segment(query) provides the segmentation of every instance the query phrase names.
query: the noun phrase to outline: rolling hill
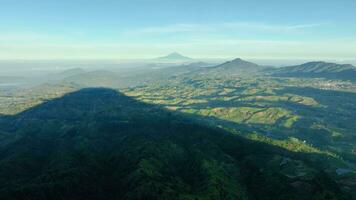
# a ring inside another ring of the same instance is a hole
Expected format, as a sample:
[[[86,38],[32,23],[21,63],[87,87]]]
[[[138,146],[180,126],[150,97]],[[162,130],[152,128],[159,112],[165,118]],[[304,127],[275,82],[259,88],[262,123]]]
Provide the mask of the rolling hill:
[[[210,66],[210,63],[198,62],[194,62],[190,63],[170,66],[161,67],[149,65],[141,68],[137,70],[133,70],[128,73],[117,71],[100,70],[83,72],[84,73],[76,73],[70,76],[67,76],[61,80],[68,82],[77,84],[83,87],[99,87],[97,86],[115,88],[130,87],[145,84],[151,82],[157,81],[161,82],[173,77],[197,71],[205,67]]]
[[[83,86],[81,87],[117,87],[121,86],[126,85],[126,82],[121,80],[120,78],[120,74],[111,71],[105,70],[97,70],[93,71],[90,71],[69,76],[66,77],[61,81],[73,83]]]
[[[87,72],[84,69],[80,68],[71,68],[73,69],[69,69],[62,72],[54,75],[54,76],[58,76],[60,78],[65,78],[67,77],[76,75],[81,74]]]
[[[277,69],[275,69],[272,73],[273,76],[286,77],[295,77],[316,78],[339,79],[344,80],[349,80],[356,81],[356,69],[353,65],[347,64],[341,64],[322,62],[310,62],[300,65],[294,66],[284,67]]]

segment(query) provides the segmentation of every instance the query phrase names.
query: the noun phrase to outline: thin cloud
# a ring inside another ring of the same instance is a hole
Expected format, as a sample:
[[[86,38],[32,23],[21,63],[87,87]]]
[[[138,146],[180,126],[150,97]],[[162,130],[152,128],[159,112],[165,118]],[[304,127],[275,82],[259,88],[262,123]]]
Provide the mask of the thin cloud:
[[[42,35],[31,33],[3,33],[1,34],[0,35],[0,41],[30,41],[37,40],[45,37]]]
[[[175,24],[171,25],[162,26],[152,27],[148,27],[137,29],[126,31],[131,34],[133,33],[138,34],[149,34],[168,33],[180,33],[195,32],[210,31],[211,29],[209,26],[201,24]]]
[[[325,23],[304,24],[288,25],[282,25],[268,24],[252,22],[232,22],[228,23],[224,23],[204,24],[174,24],[162,26],[148,27],[140,28],[126,31],[125,33],[128,35],[133,35],[156,34],[169,34],[192,33],[200,33],[204,32],[209,33],[216,33],[226,31],[241,31],[241,30],[245,31],[276,32],[281,32],[301,30],[311,29],[320,27],[326,25]]]
[[[231,23],[225,23],[224,22],[223,27],[231,29],[245,29],[257,31],[263,31],[276,32],[294,30],[302,30],[316,28],[323,26],[325,23],[306,24],[288,25],[265,24],[264,23],[244,22],[233,22]]]
[[[320,23],[318,24],[302,24],[298,25],[288,26],[287,29],[305,29],[316,28],[321,27],[327,24],[323,23]]]

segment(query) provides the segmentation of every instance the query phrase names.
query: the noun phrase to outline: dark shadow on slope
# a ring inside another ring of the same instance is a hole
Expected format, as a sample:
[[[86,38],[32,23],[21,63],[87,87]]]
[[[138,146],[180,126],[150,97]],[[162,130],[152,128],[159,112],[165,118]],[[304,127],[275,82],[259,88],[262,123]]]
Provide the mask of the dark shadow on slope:
[[[298,131],[298,136],[303,140],[309,140],[310,135],[314,137],[313,141],[319,141],[318,146],[329,143],[331,139],[331,133],[321,130],[317,131],[310,128],[314,123],[323,123],[332,126],[337,127],[344,132],[349,132],[350,134],[345,136],[345,140],[355,139],[352,133],[356,133],[356,126],[354,126],[356,117],[356,94],[354,93],[335,91],[323,90],[311,88],[306,88],[286,87],[285,89],[276,91],[276,95],[281,96],[288,94],[293,94],[312,98],[317,101],[319,105],[315,106],[309,105],[305,105],[300,103],[289,101],[270,101],[260,100],[256,101],[252,100],[240,101],[239,99],[247,96],[240,96],[235,100],[229,101],[215,100],[211,100],[206,103],[195,103],[186,107],[194,109],[215,108],[217,107],[222,108],[243,107],[260,108],[283,108],[301,117],[291,128],[286,128],[277,123],[272,125],[252,123],[251,124],[243,123],[237,124],[241,127],[246,126],[248,131],[257,130],[264,132],[263,130],[273,130],[274,132],[278,132],[285,137],[291,136],[283,134],[292,130]],[[258,96],[263,96],[263,94],[258,94]]]
[[[291,105],[289,106],[296,114],[307,117],[317,116],[318,119],[327,124],[331,124],[338,127],[346,132],[350,132],[350,137],[354,133],[356,133],[356,126],[354,126],[356,117],[356,94],[354,93],[337,91],[314,89],[316,88],[304,88],[288,87],[278,92],[278,94],[282,94],[289,93],[308,97],[312,98],[318,102],[322,106],[312,107],[306,107],[295,105]],[[313,121],[313,119],[309,118],[308,121]]]
[[[272,76],[277,77],[287,77],[306,78],[321,78],[337,80],[343,80],[356,82],[356,76],[355,78],[356,73],[356,70],[354,69],[347,69],[349,70],[344,70],[340,72],[320,73],[304,72],[306,73],[294,72],[295,73],[291,72],[292,73],[285,72],[279,73],[279,72],[272,74]]]
[[[286,88],[278,92],[278,94],[282,94],[289,93],[309,97],[317,101],[322,106],[312,107],[305,107],[294,105],[289,105],[290,110],[291,109],[297,114],[304,117],[295,126],[304,127],[301,131],[307,134],[312,135],[309,128],[315,123],[321,123],[338,128],[338,131],[342,133],[342,137],[334,137],[329,133],[327,135],[325,130],[320,130],[319,132],[324,135],[319,138],[322,138],[329,135],[329,142],[332,141],[339,144],[342,148],[349,149],[353,147],[349,145],[356,143],[356,125],[355,127],[356,119],[356,93],[327,90],[323,90],[312,88],[308,88],[286,87]],[[345,152],[344,154],[345,158],[356,161],[355,156]],[[313,116],[317,116],[316,120]],[[320,141],[321,144],[324,141]],[[323,144],[329,143],[327,142]]]
[[[239,122],[235,122],[232,120],[226,120],[211,116],[210,117],[202,116],[196,116],[204,121],[208,120],[209,122],[233,129],[237,130],[243,134],[249,134],[253,132],[275,139],[286,139],[290,137],[295,137],[302,141],[309,141],[307,142],[323,150],[329,150],[328,146],[333,144],[331,133],[325,130],[316,130],[311,128],[314,123],[320,122],[320,118],[328,114],[327,110],[308,106],[290,102],[278,101],[273,102],[269,101],[260,101],[256,102],[252,101],[234,102],[224,103],[224,101],[209,101],[208,103],[192,104],[186,108],[199,109],[213,109],[217,107],[220,108],[239,108],[243,107],[260,109],[253,115],[267,111],[271,108],[282,108],[288,110],[294,115],[301,116],[291,127],[286,127],[285,122],[290,118],[282,117],[277,120],[273,124],[253,122],[248,121],[251,117]],[[347,139],[355,138],[351,135],[349,135]],[[259,102],[259,105],[254,104]]]
[[[0,198],[5,199],[183,199],[243,199],[324,199],[328,197],[336,199],[348,199],[334,180],[323,171],[331,158],[326,155],[291,152],[285,149],[237,136],[218,128],[201,125],[193,120],[194,116],[187,117],[179,113],[165,110],[157,106],[140,102],[110,89],[84,89],[47,102],[29,109],[15,116],[2,117],[0,131],[13,135],[13,139],[0,146]]]
[[[290,127],[283,126],[285,122],[289,118],[280,118],[273,124],[251,123],[247,121],[237,122],[229,121],[212,117],[200,116],[199,118],[203,120],[207,120],[212,123],[229,127],[246,133],[257,132],[260,134],[277,139],[285,139],[289,137],[296,137],[302,141],[306,141],[316,147],[325,150],[335,152],[342,156],[344,159],[355,162],[356,158],[352,152],[354,148],[352,143],[356,142],[356,128],[355,124],[356,114],[356,94],[354,93],[337,91],[323,90],[312,88],[307,88],[287,87],[281,90],[275,90],[277,96],[284,96],[292,94],[312,98],[317,102],[317,105],[307,105],[297,102],[288,100],[284,101],[279,100],[275,101],[259,100],[240,100],[245,97],[254,96],[270,96],[271,94],[260,93],[252,95],[240,95],[236,94],[236,99],[226,101],[222,100],[210,100],[204,103],[193,103],[189,105],[181,104],[176,104],[186,109],[196,109],[194,110],[221,108],[229,108],[244,107],[260,109],[277,108],[282,108],[291,112],[292,115],[301,117]],[[218,92],[212,95],[199,97],[194,99],[207,99],[218,96]]]
[[[341,109],[346,110],[353,109],[354,107],[356,111],[356,103],[355,105],[356,97],[356,93],[346,92],[331,90],[324,90],[312,88],[285,87],[285,89],[278,91],[277,90],[277,94],[291,93],[294,94],[310,97],[314,99],[321,104],[326,106],[333,111],[337,110],[337,108],[341,107]],[[350,113],[345,113],[348,114]]]

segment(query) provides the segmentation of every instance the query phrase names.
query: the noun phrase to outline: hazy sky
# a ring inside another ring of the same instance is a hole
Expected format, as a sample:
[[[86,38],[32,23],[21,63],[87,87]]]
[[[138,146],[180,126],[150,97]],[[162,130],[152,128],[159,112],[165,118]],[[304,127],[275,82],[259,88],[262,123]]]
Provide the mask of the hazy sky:
[[[203,58],[226,58],[230,57],[287,59],[294,58],[337,59],[356,59],[356,0],[232,0],[82,0],[0,0],[0,59],[114,59],[149,58],[177,51],[192,57]]]

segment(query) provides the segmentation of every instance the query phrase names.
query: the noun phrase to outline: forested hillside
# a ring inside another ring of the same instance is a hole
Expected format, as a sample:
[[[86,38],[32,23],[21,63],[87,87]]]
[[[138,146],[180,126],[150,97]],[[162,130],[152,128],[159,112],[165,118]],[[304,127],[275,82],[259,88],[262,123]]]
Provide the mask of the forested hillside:
[[[49,101],[12,116],[1,116],[2,143],[0,147],[0,199],[326,199],[350,199],[333,177],[324,172],[325,168],[319,163],[328,161],[332,157],[314,152],[307,153],[293,152],[277,146],[240,137],[217,128],[200,125],[190,117],[174,112],[165,110],[158,106],[142,103],[110,89],[83,89]]]

